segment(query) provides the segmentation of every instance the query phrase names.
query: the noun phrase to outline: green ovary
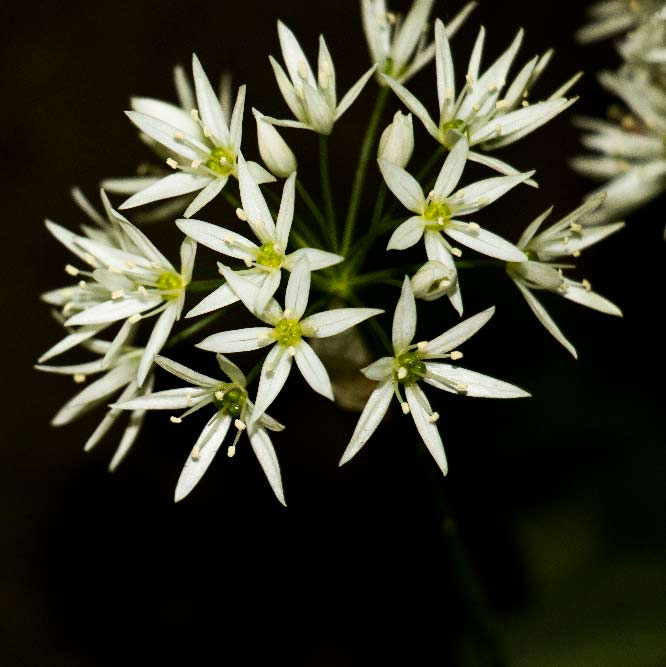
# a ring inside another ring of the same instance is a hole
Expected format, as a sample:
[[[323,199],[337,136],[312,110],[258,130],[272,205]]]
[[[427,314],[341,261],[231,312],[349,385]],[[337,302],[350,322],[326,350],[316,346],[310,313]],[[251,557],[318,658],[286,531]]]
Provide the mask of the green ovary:
[[[441,125],[440,132],[443,141],[445,141],[447,133],[452,130],[458,133],[467,135],[469,141],[469,127],[462,119],[453,119],[453,120],[446,122]],[[452,143],[444,143],[445,147],[450,150],[455,145],[455,141]]]
[[[437,201],[430,201],[426,207],[423,214],[423,218],[437,224],[429,225],[427,228],[432,231],[441,231],[442,227],[440,223],[441,220],[444,224],[450,220],[451,216],[451,209],[445,202]]]
[[[274,326],[274,335],[277,342],[280,346],[288,348],[293,346],[301,340],[302,334],[302,329],[300,324],[297,320],[291,319],[282,319]]]
[[[422,379],[426,371],[425,365],[417,351],[410,351],[398,356],[395,360],[395,375],[397,380],[404,385],[409,386],[414,384]]]
[[[231,150],[221,147],[216,147],[211,152],[204,165],[221,176],[228,176],[232,174],[235,168],[236,156]]]
[[[157,289],[161,291],[170,292],[166,294],[162,294],[162,298],[166,300],[171,300],[177,298],[179,294],[178,294],[183,288],[183,282],[181,276],[175,273],[169,272],[163,272],[158,278],[156,284]]]
[[[213,402],[217,409],[225,414],[238,418],[241,414],[247,398],[247,393],[241,387],[233,387],[233,388],[225,392],[222,398],[214,397]]]
[[[278,268],[281,266],[283,259],[283,255],[277,251],[272,243],[264,243],[259,249],[256,258],[256,263],[271,268]]]

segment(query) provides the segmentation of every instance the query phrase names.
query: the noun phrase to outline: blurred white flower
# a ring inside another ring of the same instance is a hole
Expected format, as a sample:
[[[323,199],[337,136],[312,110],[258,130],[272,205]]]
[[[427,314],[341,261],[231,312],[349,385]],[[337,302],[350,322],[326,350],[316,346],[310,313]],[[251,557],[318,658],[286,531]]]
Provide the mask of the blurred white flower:
[[[504,398],[528,397],[528,393],[515,386],[488,376],[440,361],[446,359],[454,361],[462,357],[457,348],[479,330],[494,315],[494,307],[469,318],[432,340],[412,344],[416,332],[417,312],[409,278],[405,277],[400,298],[394,314],[392,334],[393,357],[380,358],[362,371],[367,377],[378,383],[363,410],[351,439],[340,461],[341,466],[358,453],[380,424],[394,396],[398,399],[404,414],[411,414],[421,437],[443,474],[447,473],[448,467],[445,452],[437,426],[439,414],[433,411],[418,382],[424,382],[447,392],[479,397]],[[402,396],[401,387],[405,393],[405,400]]]
[[[405,115],[397,111],[391,123],[386,127],[381,136],[378,147],[378,159],[383,159],[399,167],[404,169],[411,158],[414,148],[414,138],[412,116],[410,113]]]
[[[591,21],[576,33],[578,41],[586,43],[605,39],[627,31],[639,25],[656,12],[658,8],[663,6],[663,0],[601,0],[592,4],[587,10]]]

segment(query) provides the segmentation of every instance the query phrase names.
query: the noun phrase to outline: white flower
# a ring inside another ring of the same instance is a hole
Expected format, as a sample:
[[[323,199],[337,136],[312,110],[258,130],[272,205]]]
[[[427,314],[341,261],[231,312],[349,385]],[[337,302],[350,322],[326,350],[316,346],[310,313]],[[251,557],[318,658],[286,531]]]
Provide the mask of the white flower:
[[[404,115],[399,110],[394,116],[392,123],[384,130],[380,138],[378,149],[378,158],[383,159],[399,167],[404,169],[411,157],[414,149],[414,138],[412,116],[411,114]]]
[[[393,321],[392,338],[394,356],[379,359],[363,370],[365,376],[378,383],[363,410],[351,439],[340,461],[340,466],[356,455],[373,434],[385,415],[393,396],[397,398],[404,414],[411,414],[422,439],[443,473],[447,474],[447,462],[441,438],[436,425],[439,414],[433,411],[418,382],[424,382],[447,392],[479,397],[504,398],[516,398],[530,396],[525,391],[508,383],[440,361],[444,359],[457,360],[463,355],[456,349],[479,330],[494,315],[494,306],[464,321],[431,341],[412,344],[416,330],[416,306],[409,279],[405,277],[400,298],[396,307]],[[404,389],[406,400],[401,395],[401,385]]]
[[[466,137],[462,138],[452,149],[444,162],[433,189],[426,197],[417,181],[407,172],[386,161],[379,160],[380,169],[389,188],[405,207],[416,214],[400,225],[394,232],[389,241],[387,250],[401,250],[411,247],[424,237],[428,259],[442,263],[451,273],[451,289],[448,293],[450,300],[458,312],[462,315],[462,302],[452,255],[461,256],[459,248],[452,247],[443,235],[488,256],[510,261],[522,261],[526,259],[524,253],[502,238],[480,227],[477,223],[459,221],[457,217],[478,211],[491,203],[520,183],[528,179],[535,172],[529,172],[513,176],[495,177],[480,181],[453,192],[459,181],[466,162],[468,151]]]
[[[575,35],[580,42],[591,42],[600,40],[620,34],[637,26],[644,21],[664,4],[662,0],[601,0],[592,4],[588,9],[591,22],[579,30]]]
[[[428,21],[434,0],[414,0],[409,12],[403,19],[388,11],[385,0],[362,0],[361,6],[363,26],[372,61],[378,65],[377,74],[384,73],[403,83],[413,76],[432,60],[435,54],[435,43],[426,44],[426,37],[428,30]],[[476,2],[469,2],[446,27],[448,35],[452,37],[475,6]]]
[[[262,194],[241,156],[239,160],[239,172],[240,192],[243,208],[237,212],[247,223],[261,245],[257,244],[243,236],[220,226],[197,220],[178,220],[176,224],[184,233],[198,242],[224,255],[242,260],[249,268],[241,274],[259,287],[259,294],[256,309],[261,312],[280,285],[282,268],[291,271],[299,260],[306,258],[312,271],[327,268],[344,260],[341,256],[316,249],[302,248],[290,254],[286,253],[294,212],[295,188],[296,173],[292,174],[285,183],[276,224],[272,218],[270,211]],[[233,304],[240,299],[230,285],[225,283],[200,302],[186,317],[196,316]]]
[[[240,87],[229,126],[226,121],[219,101],[197,57],[193,54],[193,72],[198,108],[192,109],[190,116],[176,107],[157,102],[150,105],[143,104],[144,111],[150,111],[153,115],[137,111],[126,112],[131,121],[146,135],[168,150],[167,164],[176,171],[134,194],[121,205],[122,210],[181,195],[199,192],[185,211],[185,217],[190,217],[220,193],[231,176],[237,177],[237,160],[240,152],[245,95],[245,86]],[[268,182],[276,180],[258,164],[253,164],[254,175],[258,182]]]
[[[63,306],[63,313],[69,317],[65,322],[66,327],[81,327],[68,337],[65,349],[63,340],[57,353],[69,348],[80,332],[78,343],[117,322],[123,322],[105,358],[105,364],[109,362],[131,335],[134,327],[140,321],[159,314],[137,369],[138,387],[142,386],[152,365],[153,358],[166,342],[175,321],[179,319],[184,304],[186,288],[191,279],[197,243],[186,238],[180,246],[181,268],[179,272],[141,231],[115,212],[114,230],[118,240],[116,245],[78,235],[47,221],[47,228],[67,247],[93,270],[83,270],[68,265],[67,269],[70,274],[87,278],[78,284],[79,291],[61,294],[60,298],[70,298]],[[44,295],[47,302],[56,303],[56,295]],[[52,347],[47,356],[54,356]]]
[[[664,74],[664,65],[666,65],[666,6],[662,0],[660,10],[645,16],[639,26],[634,30],[628,33],[620,44],[618,44],[618,49],[625,62],[651,70],[658,76]]]
[[[512,44],[482,75],[479,71],[485,32],[482,27],[477,39],[469,62],[465,85],[457,97],[452,56],[444,24],[438,19],[435,26],[437,87],[439,107],[438,121],[434,122],[421,102],[402,85],[390,77],[384,77],[402,101],[421,121],[429,133],[448,150],[462,135],[467,135],[470,147],[478,145],[485,152],[513,143],[536,129],[570,106],[576,100],[568,100],[562,96],[578,77],[573,78],[544,101],[529,105],[526,99],[529,89],[542,72],[552,54],[550,51],[540,58],[536,57],[523,67],[500,99],[506,84],[508,72],[522,40],[522,30],[518,33]],[[473,151],[469,155],[470,160],[483,164],[501,173],[512,175],[518,172],[501,160]]]
[[[619,115],[617,124],[604,120],[577,118],[577,125],[590,132],[582,138],[583,145],[601,154],[597,156],[576,157],[571,164],[578,171],[597,180],[611,180],[598,189],[594,193],[606,192],[607,196],[603,206],[589,219],[593,222],[605,222],[622,217],[652,200],[666,190],[666,157],[664,151],[664,137],[666,133],[666,105],[662,90],[640,76],[631,76],[627,73],[612,74],[604,71],[600,76],[601,83],[611,92],[619,96],[633,112]]]
[[[273,125],[264,120],[264,115],[254,108],[253,113],[256,119],[258,144],[261,157],[264,162],[272,173],[277,177],[286,178],[297,170],[297,162],[294,154]]]
[[[455,288],[457,277],[456,271],[445,265],[442,262],[430,260],[422,265],[411,279],[411,285],[415,297],[428,301],[436,300],[448,293]]]
[[[517,246],[524,250],[529,259],[521,263],[507,263],[507,272],[522,294],[536,317],[556,340],[560,343],[577,359],[576,351],[534,295],[531,290],[546,290],[559,294],[569,300],[610,315],[622,316],[620,309],[608,300],[592,291],[589,281],[585,280],[578,282],[565,277],[561,269],[572,266],[550,262],[551,260],[567,256],[578,257],[582,250],[618,231],[624,226],[623,222],[606,225],[585,226],[585,218],[602,204],[604,197],[603,193],[590,199],[575,210],[538,235],[536,233],[553,208],[537,218],[527,227]]]
[[[273,57],[269,56],[280,90],[287,104],[297,120],[280,120],[265,116],[266,121],[281,126],[308,129],[324,135],[330,134],[336,121],[340,118],[356,99],[376,68],[374,64],[352,87],[338,104],[337,100],[335,68],[323,36],[319,39],[318,74],[316,79],[304,54],[293,32],[278,20],[278,33],[282,52],[288,75]]]
[[[236,437],[227,450],[228,457],[233,457],[241,432],[246,431],[252,448],[278,500],[285,506],[279,463],[271,441],[265,429],[280,431],[285,427],[264,413],[259,419],[253,419],[254,404],[248,398],[246,378],[240,369],[227,358],[218,354],[217,358],[221,369],[231,381],[225,381],[206,376],[165,357],[157,357],[156,362],[167,371],[188,383],[186,387],[150,393],[140,397],[119,401],[113,408],[128,410],[186,410],[180,417],[171,416],[172,423],[179,424],[183,418],[211,404],[217,409],[202,431],[187,460],[176,486],[175,501],[180,501],[192,491],[207,470],[233,423],[237,430]]]
[[[152,374],[148,379],[143,389],[139,388],[136,379],[137,371],[143,352],[140,348],[124,347],[111,366],[103,363],[112,343],[95,339],[90,339],[84,343],[84,347],[99,355],[98,359],[87,363],[63,366],[36,365],[37,370],[53,373],[71,375],[76,383],[84,383],[89,375],[94,375],[105,371],[104,375],[88,385],[65,404],[58,412],[51,422],[54,427],[68,424],[102,404],[108,403],[111,398],[120,392],[118,401],[125,401],[152,390],[153,382]],[[114,470],[125,457],[138,436],[144,417],[144,410],[136,409],[132,413],[122,436],[118,447],[109,465],[110,472]],[[90,451],[112,427],[120,415],[120,410],[111,407],[83,447],[85,451]]]
[[[303,318],[308,302],[310,287],[310,270],[306,260],[301,260],[293,269],[287,285],[284,310],[272,299],[262,312],[257,311],[255,305],[259,296],[259,288],[249,280],[225,268],[223,274],[231,287],[243,302],[257,317],[270,326],[257,327],[223,332],[211,335],[195,346],[205,350],[223,353],[229,353],[255,350],[273,345],[263,364],[257,396],[254,419],[260,417],[275,399],[287,380],[294,359],[303,377],[314,391],[332,400],[333,395],[328,374],[319,358],[304,338],[326,338],[346,330],[383,311],[369,308],[341,308],[314,314]]]

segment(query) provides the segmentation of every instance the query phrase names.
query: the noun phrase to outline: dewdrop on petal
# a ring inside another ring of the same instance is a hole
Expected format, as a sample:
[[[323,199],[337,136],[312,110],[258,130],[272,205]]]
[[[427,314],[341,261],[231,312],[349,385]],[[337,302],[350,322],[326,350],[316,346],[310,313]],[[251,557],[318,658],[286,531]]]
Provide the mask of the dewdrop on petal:
[[[398,111],[394,116],[391,124],[386,127],[382,134],[379,142],[378,155],[378,159],[383,159],[402,168],[406,166],[412,155],[414,148],[414,137],[412,115],[403,113]]]
[[[297,169],[297,162],[294,154],[276,129],[273,125],[264,120],[264,116],[257,110],[253,109],[257,127],[257,136],[260,155],[271,173],[275,176],[282,178],[286,178]]]

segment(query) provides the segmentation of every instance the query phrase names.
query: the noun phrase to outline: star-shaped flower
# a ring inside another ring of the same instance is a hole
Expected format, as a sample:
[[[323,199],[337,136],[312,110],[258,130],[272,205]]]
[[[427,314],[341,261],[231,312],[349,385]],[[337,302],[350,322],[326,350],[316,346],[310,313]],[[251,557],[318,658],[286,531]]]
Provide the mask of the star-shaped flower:
[[[388,11],[385,0],[362,0],[361,6],[363,26],[372,61],[378,65],[377,74],[386,74],[402,84],[412,77],[433,59],[435,52],[435,43],[426,44],[426,35],[428,31],[428,21],[434,0],[414,0],[409,11],[403,19]],[[475,2],[469,2],[463,8],[446,26],[448,36],[452,37],[475,7]]]
[[[192,109],[189,117],[173,105],[165,105],[158,107],[154,104],[147,109],[159,115],[153,116],[137,111],[126,112],[131,121],[146,135],[166,149],[169,155],[166,163],[178,172],[171,174],[131,196],[119,208],[126,209],[165,199],[196,192],[200,192],[185,210],[184,217],[191,217],[220,193],[231,176],[237,177],[237,161],[240,153],[245,95],[245,86],[240,86],[229,126],[225,119],[220,102],[209,81],[197,57],[193,54],[193,73],[198,109]],[[258,182],[269,182],[276,179],[256,163],[251,166]]]
[[[439,114],[437,123],[433,120],[421,102],[400,83],[386,76],[386,80],[401,100],[421,121],[429,133],[447,149],[452,148],[462,134],[467,136],[470,146],[480,146],[484,152],[510,144],[536,129],[570,106],[575,100],[568,100],[562,96],[575,82],[576,76],[545,100],[529,106],[525,98],[530,87],[543,70],[552,53],[548,53],[540,58],[536,57],[521,69],[501,99],[509,70],[522,40],[521,30],[510,46],[483,74],[479,73],[485,30],[481,28],[469,62],[465,85],[457,97],[452,56],[445,28],[438,19],[435,26],[437,87]],[[511,175],[517,173],[513,167],[502,161],[471,150],[469,159],[487,166],[501,173]]]
[[[384,311],[370,308],[341,308],[318,313],[303,318],[308,303],[311,273],[306,260],[302,260],[293,268],[287,285],[284,311],[273,298],[263,311],[258,311],[256,305],[261,290],[248,279],[226,268],[222,272],[231,287],[249,310],[269,326],[240,329],[213,334],[197,344],[199,348],[213,352],[228,353],[255,350],[273,345],[262,366],[254,416],[254,420],[259,418],[275,399],[287,380],[294,359],[303,377],[314,391],[333,401],[333,394],[328,373],[319,358],[304,338],[326,338],[342,332]]]
[[[352,87],[338,104],[337,100],[335,68],[323,36],[319,40],[318,75],[316,79],[296,37],[291,30],[278,20],[278,33],[280,44],[288,75],[273,57],[269,56],[280,90],[287,104],[297,120],[280,120],[265,116],[265,120],[279,126],[299,128],[312,130],[319,134],[327,135],[331,133],[335,122],[340,118],[356,99],[375,70],[374,64]]]
[[[286,251],[293,219],[295,194],[295,172],[285,182],[276,224],[272,218],[270,211],[262,194],[241,156],[238,167],[242,208],[236,213],[247,222],[254,235],[260,240],[260,246],[241,235],[220,226],[197,220],[178,220],[177,225],[187,235],[198,242],[224,255],[242,260],[249,268],[241,274],[260,288],[256,309],[262,311],[279,286],[281,279],[281,269],[291,271],[299,260],[306,258],[311,270],[323,269],[342,261],[343,257],[317,249],[303,248],[289,254]],[[186,317],[196,316],[233,304],[240,299],[229,284],[225,283],[199,303]]]
[[[618,231],[624,226],[623,222],[589,227],[584,224],[586,217],[602,205],[605,196],[603,193],[592,198],[544,231],[536,235],[541,225],[551,212],[552,208],[535,219],[525,230],[518,244],[528,257],[528,261],[507,264],[507,272],[524,297],[536,317],[551,334],[577,359],[577,353],[573,345],[569,342],[531,290],[546,290],[559,294],[569,300],[610,315],[621,316],[621,310],[610,301],[592,291],[588,280],[578,282],[565,277],[562,271],[572,265],[552,262],[553,258],[578,257],[582,250]]]
[[[479,330],[494,315],[494,307],[467,319],[431,341],[412,344],[416,330],[417,312],[409,278],[405,277],[400,298],[395,311],[392,331],[393,357],[383,357],[361,371],[371,380],[378,382],[361,415],[351,439],[340,461],[340,466],[354,457],[370,438],[384,417],[394,395],[398,400],[404,414],[411,414],[421,437],[444,475],[448,467],[443,445],[436,423],[440,415],[433,411],[419,384],[423,382],[448,392],[478,397],[503,398],[517,398],[530,396],[517,386],[440,361],[446,359],[453,361],[463,357],[457,348]],[[404,389],[406,400],[402,396],[400,388]]]
[[[453,192],[457,186],[466,162],[468,153],[467,140],[463,136],[447,156],[432,191],[426,197],[417,181],[406,171],[386,161],[379,160],[380,169],[388,187],[404,206],[415,214],[395,230],[388,244],[388,250],[402,250],[412,246],[424,236],[427,255],[430,260],[439,262],[451,271],[449,298],[458,312],[462,315],[462,300],[458,284],[453,256],[461,256],[461,251],[449,244],[444,235],[483,254],[508,261],[524,261],[526,257],[523,252],[507,241],[472,222],[464,222],[456,218],[478,211],[491,203],[520,183],[528,179],[535,172],[528,172],[514,176],[494,177],[477,182]]]
[[[140,397],[119,401],[113,408],[127,410],[186,410],[180,417],[172,416],[170,421],[177,424],[185,417],[209,405],[214,407],[215,411],[198,438],[186,462],[177,484],[175,494],[175,502],[180,501],[192,491],[207,470],[225,438],[232,424],[237,428],[235,439],[226,452],[229,457],[234,456],[239,438],[242,432],[246,431],[252,448],[278,500],[285,506],[279,463],[271,441],[265,429],[280,431],[285,427],[265,414],[254,420],[254,406],[248,397],[246,376],[233,362],[221,355],[217,355],[219,366],[228,377],[228,381],[209,377],[165,357],[156,357],[156,364],[189,384],[185,387],[146,394]]]

